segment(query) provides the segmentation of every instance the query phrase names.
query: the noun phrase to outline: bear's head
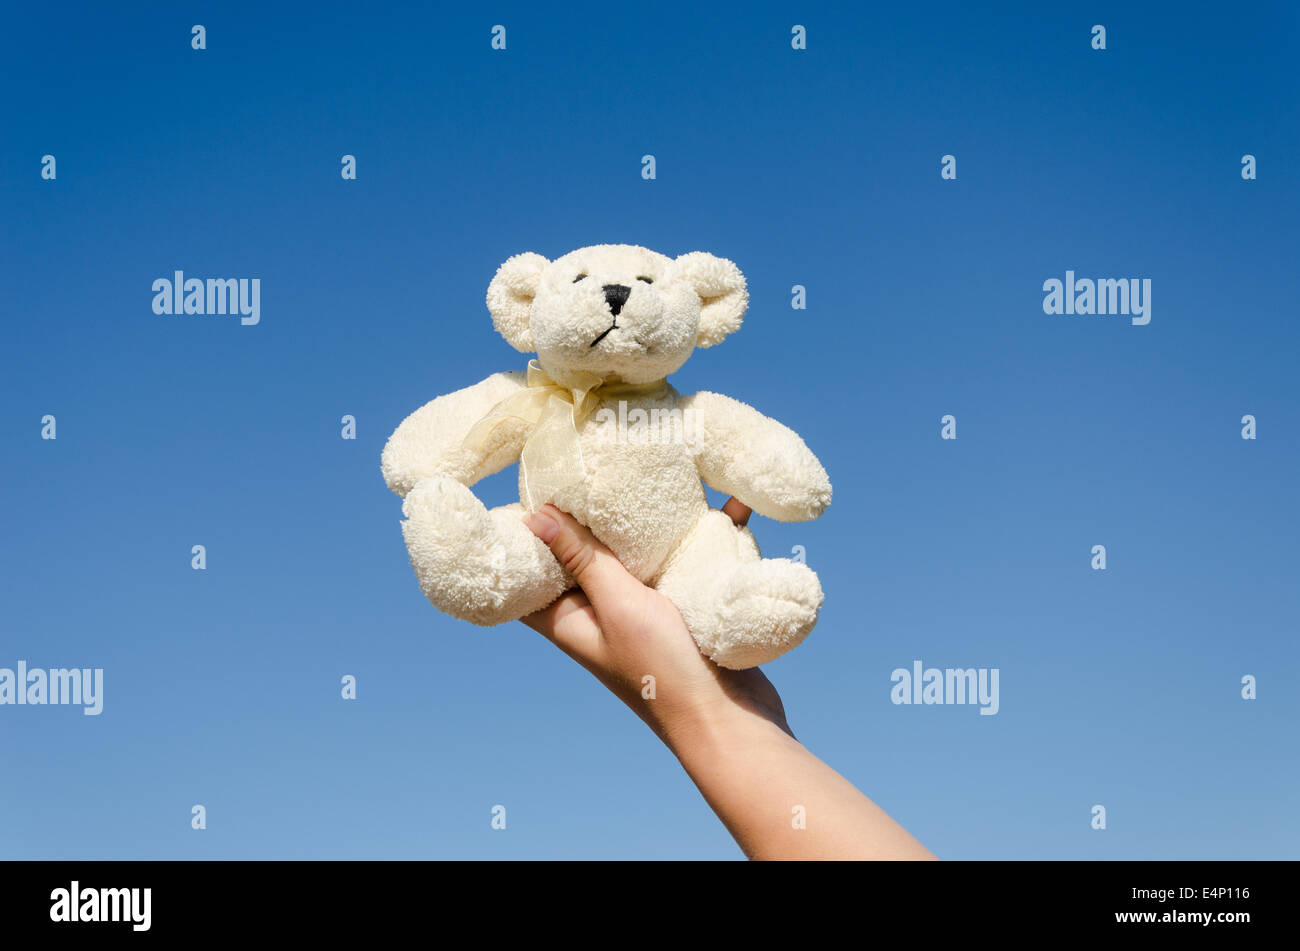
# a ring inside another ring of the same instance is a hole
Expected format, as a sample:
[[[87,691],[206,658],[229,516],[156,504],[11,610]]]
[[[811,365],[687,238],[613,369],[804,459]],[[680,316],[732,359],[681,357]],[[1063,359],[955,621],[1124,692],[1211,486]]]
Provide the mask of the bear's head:
[[[696,347],[711,347],[740,326],[748,302],[744,277],[733,262],[702,252],[690,252],[674,259],[642,247],[627,245],[599,245],[578,249],[552,261],[532,251],[513,256],[500,266],[487,291],[487,304],[495,327],[512,346],[524,353],[536,352],[540,366],[561,384],[583,373],[598,375],[607,382],[652,383],[679,369]]]

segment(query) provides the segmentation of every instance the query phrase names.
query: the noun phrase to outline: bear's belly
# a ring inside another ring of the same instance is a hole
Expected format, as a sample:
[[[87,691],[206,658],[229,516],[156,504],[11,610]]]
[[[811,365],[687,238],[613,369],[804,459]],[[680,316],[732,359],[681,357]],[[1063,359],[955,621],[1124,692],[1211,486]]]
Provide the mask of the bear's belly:
[[[665,562],[708,509],[705,493],[687,440],[668,428],[646,432],[587,420],[580,433],[586,478],[556,493],[554,504],[588,526],[635,576],[646,583],[656,577]]]

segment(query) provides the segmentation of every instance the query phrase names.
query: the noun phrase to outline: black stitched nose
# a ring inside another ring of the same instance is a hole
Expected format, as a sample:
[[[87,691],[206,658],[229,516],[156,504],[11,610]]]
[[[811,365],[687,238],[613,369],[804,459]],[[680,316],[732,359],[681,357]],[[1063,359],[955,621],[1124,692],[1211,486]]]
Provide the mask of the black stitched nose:
[[[631,287],[623,285],[612,284],[610,285],[603,285],[602,289],[613,316],[617,317],[628,298],[630,294]]]

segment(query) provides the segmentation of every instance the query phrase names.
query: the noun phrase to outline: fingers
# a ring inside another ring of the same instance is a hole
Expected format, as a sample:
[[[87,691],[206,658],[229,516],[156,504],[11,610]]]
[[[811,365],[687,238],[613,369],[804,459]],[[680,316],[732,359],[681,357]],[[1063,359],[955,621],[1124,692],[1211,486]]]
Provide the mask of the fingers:
[[[587,528],[568,515],[548,503],[537,512],[525,514],[524,520],[529,529],[549,547],[561,564],[575,579],[599,614],[602,605],[613,606],[620,595],[642,586],[622,565],[608,548],[598,541]]]
[[[600,646],[601,633],[596,621],[594,611],[586,595],[576,589],[566,593],[546,608],[521,618],[522,622],[542,634],[571,656],[582,662],[589,662],[597,657]]]
[[[743,528],[747,523],[752,513],[752,509],[739,501],[734,496],[729,498],[723,506],[722,511],[729,516],[736,525]]]
[[[575,612],[580,612],[585,608],[590,606],[590,602],[580,590],[574,589],[565,593],[545,608],[520,618],[521,622],[549,638],[554,640],[556,628]]]

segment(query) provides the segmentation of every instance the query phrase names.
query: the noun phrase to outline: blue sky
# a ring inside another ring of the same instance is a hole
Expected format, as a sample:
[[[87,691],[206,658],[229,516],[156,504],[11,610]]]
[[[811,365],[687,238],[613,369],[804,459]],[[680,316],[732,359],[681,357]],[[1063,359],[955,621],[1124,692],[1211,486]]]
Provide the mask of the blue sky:
[[[1296,858],[1298,535],[1297,228],[1297,15],[1285,5],[945,4],[865,10],[801,3],[733,5],[425,7],[149,4],[15,9],[0,44],[0,195],[5,346],[0,352],[0,665],[104,667],[104,713],[92,718],[71,707],[0,707],[0,856],[19,858],[740,858],[740,853],[666,750],[588,675],[522,624],[483,630],[437,614],[416,587],[378,460],[384,440],[405,415],[432,397],[524,363],[493,331],[482,298],[496,266],[511,254],[616,242],[728,256],[747,274],[752,304],[742,332],[688,362],[672,382],[740,397],[799,431],[830,471],[836,500],[818,523],[753,525],[767,554],[803,545],[828,594],[819,627],[802,647],[768,666],[800,738],[944,858]],[[153,314],[151,283],[179,268],[191,276],[261,278],[261,323]],[[920,658],[929,667],[998,667],[1001,708],[892,705],[890,673]],[[1077,275],[1152,280],[1152,321],[1044,315],[1042,283]],[[480,485],[489,505],[513,499],[513,469]],[[358,700],[339,699],[342,675],[358,678]],[[807,311],[790,309],[791,285],[807,286]],[[340,179],[341,155],[357,156],[357,180]],[[941,155],[957,157],[957,180],[940,180]],[[357,440],[339,438],[341,415],[357,417]],[[807,26],[808,50],[790,49],[794,23]],[[641,180],[641,155],[656,155],[657,180]],[[940,440],[942,415],[956,416],[958,439]],[[193,804],[207,807],[208,829],[189,828]],[[1257,417],[1258,439],[1240,439],[1242,415]],[[189,48],[194,23],[207,27],[207,50]],[[507,26],[507,51],[488,46],[496,23]],[[1089,827],[1093,804],[1107,807],[1107,830]],[[57,440],[39,438],[44,414],[57,417]],[[207,570],[190,569],[194,544],[207,546]],[[1094,544],[1107,546],[1107,570],[1090,569]],[[1245,153],[1258,157],[1258,180],[1240,176]],[[507,806],[507,830],[489,828],[495,804]],[[1245,674],[1258,678],[1258,700],[1240,698]],[[42,155],[56,156],[57,179],[41,180]],[[1096,23],[1107,26],[1107,50],[1089,46]]]

